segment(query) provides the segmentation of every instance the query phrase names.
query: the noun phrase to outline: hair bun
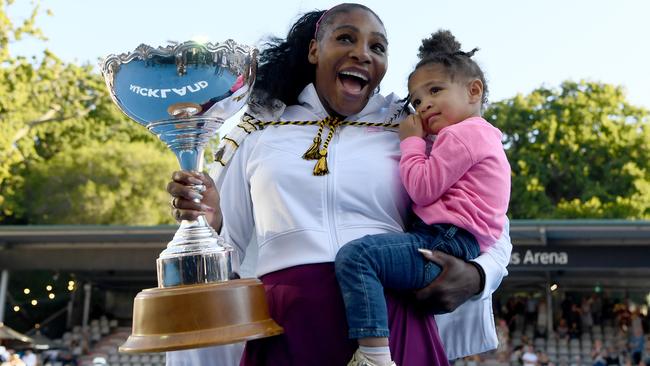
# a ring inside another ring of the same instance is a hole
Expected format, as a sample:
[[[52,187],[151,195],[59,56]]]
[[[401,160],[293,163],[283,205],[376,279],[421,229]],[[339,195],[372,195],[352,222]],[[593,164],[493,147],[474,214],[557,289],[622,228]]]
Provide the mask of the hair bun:
[[[423,59],[437,53],[444,53],[453,54],[461,51],[461,44],[457,41],[450,31],[446,30],[439,30],[431,35],[431,37],[422,40],[422,44],[419,49],[418,58]]]

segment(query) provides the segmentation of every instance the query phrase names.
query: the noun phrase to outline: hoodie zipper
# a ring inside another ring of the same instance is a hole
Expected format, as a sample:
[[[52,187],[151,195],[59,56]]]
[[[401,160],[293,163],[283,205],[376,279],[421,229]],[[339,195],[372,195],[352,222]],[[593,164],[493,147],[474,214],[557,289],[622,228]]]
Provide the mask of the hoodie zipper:
[[[330,233],[329,236],[332,253],[332,257],[334,257],[338,251],[339,247],[339,238],[337,230],[334,199],[335,201],[335,184],[334,179],[336,167],[335,161],[338,148],[339,135],[341,126],[335,130],[335,131],[330,144],[330,148],[328,150],[328,155],[329,174],[326,175],[327,179],[326,186],[326,193],[327,219]]]

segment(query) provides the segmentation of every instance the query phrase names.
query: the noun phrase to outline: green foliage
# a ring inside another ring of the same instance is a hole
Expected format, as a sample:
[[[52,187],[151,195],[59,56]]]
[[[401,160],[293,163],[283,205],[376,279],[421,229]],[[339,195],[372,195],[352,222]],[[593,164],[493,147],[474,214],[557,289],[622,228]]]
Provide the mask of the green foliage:
[[[30,195],[30,199],[24,201],[26,205],[25,215],[28,221],[46,224],[103,224],[148,225],[169,224],[173,223],[167,203],[169,197],[164,189],[172,173],[179,165],[171,152],[164,154],[150,144],[141,142],[125,143],[112,141],[101,143],[94,141],[78,148],[64,149],[47,161],[42,161],[34,165],[26,177],[26,191]]]
[[[9,18],[7,12],[8,7],[14,3],[14,0],[0,0],[0,63],[8,60],[9,56],[9,52],[8,50],[9,44],[22,39],[25,35],[37,38],[42,40],[46,39],[39,28],[35,26],[35,21],[40,9],[38,2],[34,7],[29,17],[26,18],[21,24],[16,26]]]
[[[37,2],[29,18],[16,26],[6,15],[14,0],[0,0],[0,224],[158,224],[171,222],[164,185],[177,165],[168,149],[144,129],[124,116],[110,100],[103,81],[90,65],[66,64],[49,51],[31,59],[10,56],[9,45],[27,36],[45,39],[34,23],[40,10]],[[510,215],[514,218],[607,218],[650,219],[650,116],[648,111],[629,105],[620,87],[592,82],[564,82],[559,89],[540,88],[525,96],[521,95],[493,104],[484,115],[505,133],[505,144],[513,171]]]
[[[27,212],[31,206],[27,187],[34,187],[36,183],[29,181],[53,159],[72,175],[84,174],[70,170],[71,164],[64,164],[62,154],[70,154],[80,151],[87,151],[88,146],[103,150],[107,146],[116,151],[123,150],[133,152],[134,146],[143,150],[141,143],[150,145],[146,150],[147,159],[156,163],[157,168],[162,168],[160,160],[150,156],[155,150],[160,155],[171,156],[167,148],[152,135],[122,114],[109,97],[103,79],[88,65],[80,66],[63,62],[47,50],[40,56],[29,59],[22,57],[11,57],[8,45],[26,35],[42,38],[40,30],[34,26],[38,5],[34,10],[31,17],[19,26],[14,26],[6,15],[12,1],[0,0],[0,113],[0,224],[35,224],[51,222],[41,206],[38,213]],[[132,187],[131,192],[138,192],[152,199],[156,197],[159,206],[166,209],[166,199],[159,200],[164,194],[164,185],[155,185],[139,180],[137,184],[155,187],[150,190]],[[130,216],[116,213],[96,215],[106,224],[106,217]],[[104,151],[95,151],[95,159],[107,158]],[[153,213],[151,222],[166,222]],[[169,179],[169,171],[161,171],[162,178]],[[75,222],[59,217],[56,219],[71,223]],[[124,163],[108,158],[115,164],[119,165]],[[160,177],[151,174],[152,182]],[[129,160],[141,157],[136,153]],[[118,174],[121,170],[117,167],[114,173]],[[118,205],[106,204],[116,209]],[[114,223],[125,223],[120,219]],[[85,218],[84,223],[92,223]],[[48,179],[45,175],[39,179]],[[86,152],[89,157],[94,155]]]
[[[629,105],[621,88],[606,84],[584,81],[579,83],[567,81],[558,89],[540,88],[525,96],[520,96],[494,103],[484,115],[505,133],[504,144],[513,170],[510,215],[517,219],[540,218],[605,218],[650,219],[650,116],[649,111]]]

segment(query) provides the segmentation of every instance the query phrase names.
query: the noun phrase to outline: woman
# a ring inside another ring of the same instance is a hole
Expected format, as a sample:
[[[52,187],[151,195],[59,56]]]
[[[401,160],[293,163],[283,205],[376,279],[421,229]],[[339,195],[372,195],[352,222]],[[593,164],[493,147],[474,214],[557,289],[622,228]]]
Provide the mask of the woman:
[[[309,12],[296,22],[285,40],[278,40],[262,53],[250,109],[255,118],[265,121],[321,121],[315,125],[294,125],[272,126],[247,134],[224,168],[211,172],[217,183],[205,175],[176,172],[167,189],[173,197],[173,213],[176,219],[193,219],[203,212],[211,224],[243,254],[257,257],[256,273],[265,285],[272,317],[285,329],[284,335],[248,342],[242,365],[346,365],[356,346],[347,339],[344,310],[334,273],[333,261],[340,245],[367,234],[402,231],[409,202],[398,177],[399,141],[395,133],[380,128],[347,126],[340,121],[358,121],[390,123],[401,118],[402,104],[395,95],[384,97],[375,93],[387,69],[388,42],[384,26],[376,14],[366,7],[358,4],[340,4],[325,12]],[[496,348],[496,337],[492,320],[490,296],[505,274],[511,248],[506,229],[496,247],[469,264],[438,252],[429,257],[445,268],[439,279],[417,294],[418,302],[405,295],[387,294],[391,330],[390,345],[397,365],[447,364],[447,359]],[[192,359],[190,364],[221,364],[215,358],[229,352],[237,358],[237,345],[225,349],[212,348],[169,354],[168,363]],[[420,305],[439,313],[453,310],[476,293],[474,298],[461,306],[451,315],[436,316],[437,329],[432,317],[415,308]],[[207,186],[200,203],[193,202],[190,186],[199,180]],[[446,341],[446,355],[438,333]]]

